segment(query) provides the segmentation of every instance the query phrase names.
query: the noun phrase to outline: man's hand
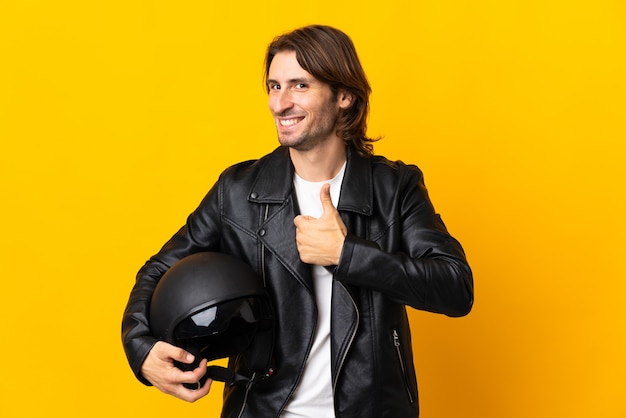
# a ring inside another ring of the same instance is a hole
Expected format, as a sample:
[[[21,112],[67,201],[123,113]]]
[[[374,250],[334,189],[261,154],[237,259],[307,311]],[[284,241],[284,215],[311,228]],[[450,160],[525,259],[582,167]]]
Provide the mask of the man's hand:
[[[330,184],[325,184],[322,188],[320,194],[323,209],[323,213],[321,217],[317,219],[310,216],[299,215],[293,220],[296,227],[296,242],[301,260],[305,263],[326,266],[338,264],[347,230],[337,210],[333,205],[330,194]]]
[[[189,364],[193,362],[194,358],[191,354],[180,348],[159,340],[152,348],[141,367],[141,374],[153,385],[163,392],[189,402],[193,402],[208,394],[212,382],[209,378],[204,386],[196,390],[191,390],[184,387],[183,383],[196,384],[207,371],[206,362],[205,358],[195,370],[183,372],[173,364],[174,360]]]

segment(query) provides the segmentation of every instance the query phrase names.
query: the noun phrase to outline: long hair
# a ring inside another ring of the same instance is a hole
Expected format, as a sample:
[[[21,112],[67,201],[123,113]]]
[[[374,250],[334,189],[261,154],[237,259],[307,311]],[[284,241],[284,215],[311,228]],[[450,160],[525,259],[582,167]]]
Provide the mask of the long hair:
[[[271,63],[277,53],[285,51],[293,51],[300,66],[318,80],[329,85],[335,97],[341,88],[354,97],[352,105],[341,112],[337,122],[337,134],[348,145],[352,144],[360,155],[367,156],[372,155],[373,151],[372,143],[379,139],[368,138],[366,134],[369,109],[369,97],[371,89],[364,71],[359,60],[353,43],[347,35],[339,30],[328,26],[316,25],[303,27],[277,37],[268,46],[265,61],[264,83],[267,89],[267,80]]]

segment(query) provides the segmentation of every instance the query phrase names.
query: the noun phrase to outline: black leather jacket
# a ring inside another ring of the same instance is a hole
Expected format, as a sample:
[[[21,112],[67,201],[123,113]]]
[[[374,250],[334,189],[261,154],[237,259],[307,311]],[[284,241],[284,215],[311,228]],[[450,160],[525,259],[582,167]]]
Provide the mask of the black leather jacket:
[[[339,264],[334,269],[332,305],[331,350],[332,381],[336,416],[343,418],[417,417],[419,411],[410,332],[405,306],[460,317],[470,312],[473,302],[473,278],[460,244],[449,234],[430,203],[420,170],[416,167],[378,157],[364,158],[350,148],[338,208],[348,230]],[[234,254],[243,259],[261,275],[273,300],[276,313],[275,373],[269,378],[250,385],[226,386],[222,417],[278,417],[297,385],[311,346],[317,317],[310,267],[301,262],[295,243],[294,218],[299,212],[293,186],[293,169],[287,148],[279,147],[272,153],[258,160],[238,164],[225,171],[181,229],[140,270],[123,318],[123,342],[131,367],[140,380],[147,383],[140,374],[141,365],[155,341],[150,332],[148,322],[149,299],[159,278],[174,262],[191,253],[210,250]],[[246,374],[242,364],[231,358],[240,373]]]

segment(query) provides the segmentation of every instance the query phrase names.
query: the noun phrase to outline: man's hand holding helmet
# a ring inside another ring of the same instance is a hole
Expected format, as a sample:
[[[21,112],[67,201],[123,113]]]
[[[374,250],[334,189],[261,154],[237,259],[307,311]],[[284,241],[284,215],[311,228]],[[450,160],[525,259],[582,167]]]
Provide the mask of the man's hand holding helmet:
[[[194,361],[194,356],[183,349],[163,341],[159,341],[153,347],[146,358],[141,368],[141,373],[150,383],[163,392],[189,402],[193,402],[207,395],[209,392],[212,380],[208,379],[204,385],[196,390],[190,390],[182,384],[196,384],[205,374],[207,370],[207,362],[204,358],[200,363],[199,367],[192,371],[183,371],[174,365],[174,361],[190,364]]]

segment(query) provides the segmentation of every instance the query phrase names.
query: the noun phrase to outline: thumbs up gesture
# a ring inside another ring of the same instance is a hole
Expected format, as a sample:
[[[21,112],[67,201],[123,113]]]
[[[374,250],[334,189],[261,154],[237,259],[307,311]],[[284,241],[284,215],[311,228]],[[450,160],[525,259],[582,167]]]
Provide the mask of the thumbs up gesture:
[[[296,244],[300,255],[300,259],[305,263],[326,266],[338,264],[347,230],[337,210],[333,205],[330,194],[330,185],[326,184],[321,188],[320,197],[323,209],[323,215],[319,218],[301,215],[294,217],[294,223],[296,227]]]

